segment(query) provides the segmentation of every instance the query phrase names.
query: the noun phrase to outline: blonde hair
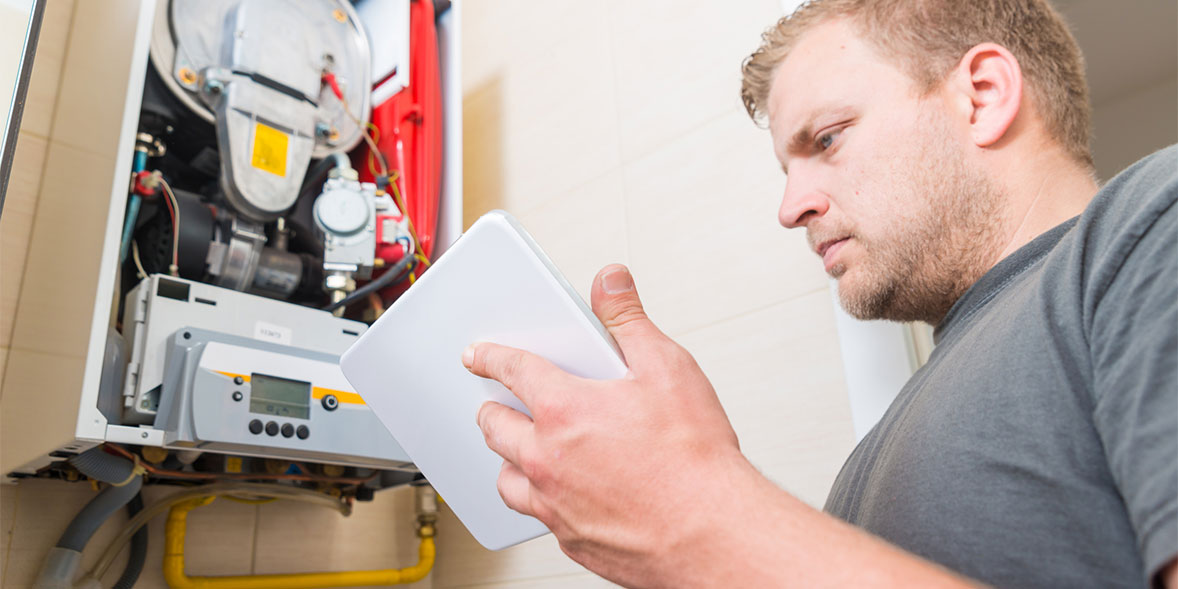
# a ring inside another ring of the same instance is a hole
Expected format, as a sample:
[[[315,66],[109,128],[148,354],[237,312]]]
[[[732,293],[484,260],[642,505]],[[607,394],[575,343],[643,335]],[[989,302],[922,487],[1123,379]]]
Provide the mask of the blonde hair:
[[[766,105],[776,66],[782,62],[801,36],[816,25],[843,17],[883,55],[891,57],[913,80],[924,94],[936,89],[968,50],[981,43],[994,42],[1008,49],[1019,62],[1031,102],[1050,136],[1078,161],[1091,167],[1091,112],[1083,59],[1077,44],[1061,16],[1044,0],[811,0],[764,32],[761,46],[742,63],[742,99],[750,117],[759,122],[766,118]]]

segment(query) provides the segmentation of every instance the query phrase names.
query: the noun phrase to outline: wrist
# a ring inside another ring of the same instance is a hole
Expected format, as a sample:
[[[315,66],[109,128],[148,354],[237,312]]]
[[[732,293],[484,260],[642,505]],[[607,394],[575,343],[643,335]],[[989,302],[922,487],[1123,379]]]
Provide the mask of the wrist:
[[[682,506],[679,532],[668,538],[658,561],[664,563],[659,574],[657,586],[672,587],[711,587],[731,585],[734,581],[755,578],[748,575],[756,565],[751,560],[750,538],[762,536],[762,532],[752,530],[765,524],[766,513],[778,511],[769,505],[786,494],[757,470],[737,448],[719,452],[705,468],[696,469],[695,484],[690,493],[680,495],[692,497],[692,504]]]

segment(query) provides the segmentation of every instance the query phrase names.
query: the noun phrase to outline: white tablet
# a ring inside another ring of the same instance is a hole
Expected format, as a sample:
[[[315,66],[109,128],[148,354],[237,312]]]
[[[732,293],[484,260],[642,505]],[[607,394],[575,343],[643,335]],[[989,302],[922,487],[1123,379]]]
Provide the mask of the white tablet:
[[[627,370],[618,347],[597,318],[518,222],[504,211],[492,211],[481,218],[341,356],[342,372],[474,537],[488,549],[499,550],[549,532],[540,521],[507,508],[495,486],[503,460],[486,446],[475,417],[482,403],[491,399],[527,413],[521,402],[500,383],[471,375],[460,362],[463,350],[474,342],[494,342],[534,352],[576,376],[599,379],[621,379]]]

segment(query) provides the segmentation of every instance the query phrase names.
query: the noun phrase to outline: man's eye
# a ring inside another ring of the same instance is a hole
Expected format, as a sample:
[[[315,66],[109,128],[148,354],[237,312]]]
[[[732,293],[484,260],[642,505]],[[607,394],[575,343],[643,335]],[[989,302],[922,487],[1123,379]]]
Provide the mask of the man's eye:
[[[835,140],[841,132],[841,129],[828,132],[821,135],[817,138],[816,143],[820,150],[827,150],[832,146]]]

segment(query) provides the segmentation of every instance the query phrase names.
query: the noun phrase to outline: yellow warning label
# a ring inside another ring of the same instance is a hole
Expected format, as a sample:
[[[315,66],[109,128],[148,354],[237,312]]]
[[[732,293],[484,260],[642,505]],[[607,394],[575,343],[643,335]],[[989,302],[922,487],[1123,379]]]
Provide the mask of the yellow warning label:
[[[269,172],[282,177],[286,176],[286,167],[289,137],[285,133],[261,123],[256,123],[251,162],[253,167]]]
[[[233,456],[226,457],[225,466],[225,471],[228,473],[241,473],[243,464],[242,458]]]

